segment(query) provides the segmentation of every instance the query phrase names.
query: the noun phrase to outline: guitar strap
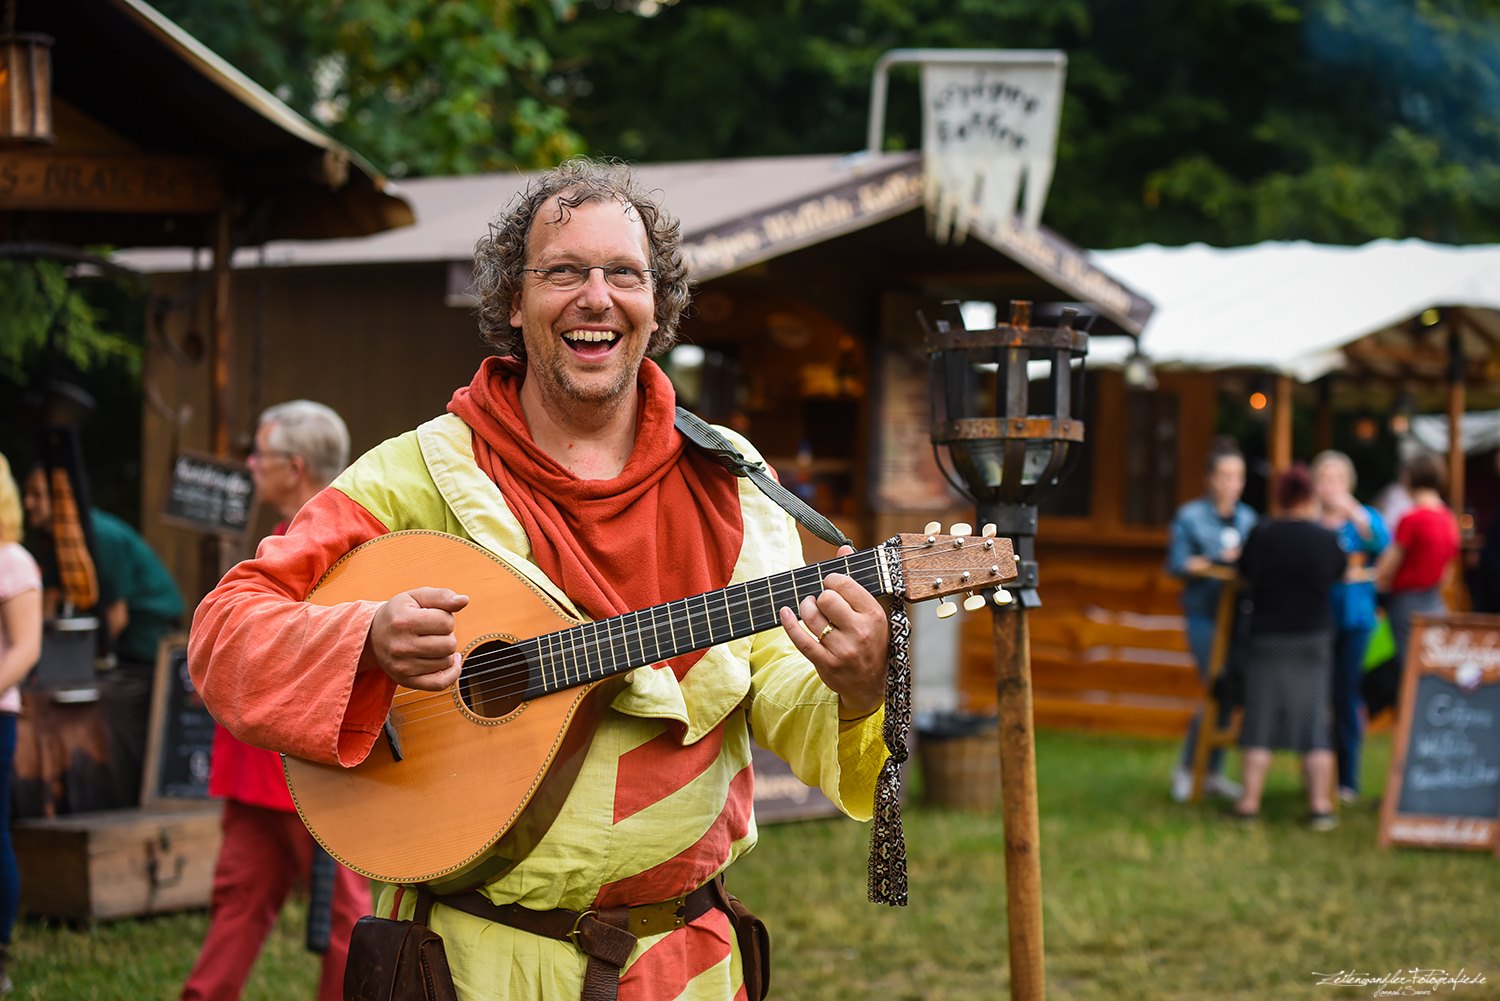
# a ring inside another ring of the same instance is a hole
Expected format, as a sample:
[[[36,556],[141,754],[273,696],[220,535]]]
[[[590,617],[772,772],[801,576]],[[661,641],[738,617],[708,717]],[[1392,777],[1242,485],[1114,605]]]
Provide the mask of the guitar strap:
[[[851,541],[829,520],[779,483],[763,462],[749,460],[724,436],[701,418],[681,407],[676,407],[675,427],[693,444],[699,447],[736,476],[749,478],[759,489],[815,535],[835,546],[852,545]]]
[[[888,753],[876,785],[868,871],[868,900],[903,907],[907,902],[907,865],[901,810],[901,764],[908,758],[907,744],[912,717],[910,656],[909,651],[910,623],[906,608],[904,583],[900,579],[900,560],[892,560],[894,580],[890,618],[890,652],[885,708],[884,740]],[[677,407],[675,425],[683,436],[737,476],[748,478],[766,495],[816,536],[838,547],[853,543],[830,521],[776,481],[762,461],[751,462],[712,426],[682,407]],[[886,545],[898,545],[895,539]]]

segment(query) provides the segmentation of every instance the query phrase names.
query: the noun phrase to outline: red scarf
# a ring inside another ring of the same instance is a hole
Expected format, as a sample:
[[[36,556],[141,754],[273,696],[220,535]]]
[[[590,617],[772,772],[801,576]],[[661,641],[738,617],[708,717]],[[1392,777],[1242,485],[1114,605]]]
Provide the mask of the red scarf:
[[[519,401],[525,366],[513,358],[490,357],[483,362],[470,385],[456,392],[447,408],[471,426],[476,464],[495,482],[527,533],[537,565],[580,608],[596,620],[727,586],[744,541],[736,478],[688,443],[675,429],[675,392],[667,376],[649,359],[642,363],[637,383],[642,399],[633,450],[620,476],[607,480],[581,480],[545,453],[531,438]],[[672,665],[680,678],[702,654],[690,654]]]

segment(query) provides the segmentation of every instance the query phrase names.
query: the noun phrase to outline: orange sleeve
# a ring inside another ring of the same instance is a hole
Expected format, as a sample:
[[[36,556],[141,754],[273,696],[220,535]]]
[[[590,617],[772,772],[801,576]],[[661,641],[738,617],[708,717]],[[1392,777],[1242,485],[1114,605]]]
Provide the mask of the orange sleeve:
[[[375,517],[341,491],[327,487],[301,509],[285,535],[265,538],[253,559],[237,564],[198,605],[191,628],[188,661],[193,681],[215,719],[246,743],[317,761],[352,766],[367,756],[388,712],[395,685],[380,672],[356,673],[377,601],[363,601],[324,607],[304,600],[331,565],[356,546],[388,531]]]

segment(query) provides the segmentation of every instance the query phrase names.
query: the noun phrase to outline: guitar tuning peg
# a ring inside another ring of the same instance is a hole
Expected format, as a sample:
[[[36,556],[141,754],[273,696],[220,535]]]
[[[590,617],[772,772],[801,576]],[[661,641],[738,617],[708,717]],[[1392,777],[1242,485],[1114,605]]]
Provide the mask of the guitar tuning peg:
[[[923,530],[923,535],[931,535],[940,533],[941,526],[939,522],[935,521],[928,522]]]
[[[1012,594],[1003,588],[997,588],[994,595],[994,600],[995,604],[1003,606],[1009,604],[1012,600]]]
[[[946,619],[957,613],[957,607],[952,601],[944,600],[939,603],[936,609],[936,614],[939,619]]]
[[[991,522],[983,526],[981,534],[982,538],[994,538],[997,534],[997,526]]]
[[[967,523],[955,523],[950,528],[948,535],[964,537],[972,535],[972,526]]]
[[[986,600],[984,596],[979,594],[970,593],[963,602],[963,607],[965,611],[971,612],[976,611],[986,606]]]

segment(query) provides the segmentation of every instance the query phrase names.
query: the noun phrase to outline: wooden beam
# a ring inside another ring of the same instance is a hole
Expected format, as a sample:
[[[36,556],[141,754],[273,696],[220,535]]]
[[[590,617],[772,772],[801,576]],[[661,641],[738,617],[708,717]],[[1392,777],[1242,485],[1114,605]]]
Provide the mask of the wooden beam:
[[[1333,424],[1332,386],[1329,381],[1330,377],[1325,377],[1317,383],[1318,389],[1315,434],[1315,449],[1320,452],[1332,449],[1334,441]]]
[[[213,454],[223,460],[230,455],[230,362],[232,355],[232,327],[230,267],[233,250],[231,235],[231,214],[228,206],[219,208],[216,220],[212,274],[212,325],[208,351],[210,383],[209,391],[210,443]]]
[[[222,171],[215,161],[195,157],[156,155],[110,154],[62,154],[51,152],[24,151],[0,153],[0,210],[100,211],[133,214],[212,213],[224,199]]]
[[[1271,433],[1268,445],[1271,487],[1268,507],[1272,514],[1278,513],[1275,501],[1275,484],[1283,473],[1290,468],[1292,461],[1292,434],[1293,380],[1287,374],[1278,374],[1275,378]]]
[[[1465,477],[1464,454],[1462,435],[1463,416],[1466,408],[1466,383],[1461,376],[1464,365],[1462,341],[1460,332],[1455,325],[1449,332],[1450,363],[1451,367],[1448,398],[1449,440],[1448,460],[1449,498],[1450,505],[1456,516],[1462,518],[1464,511]]]

